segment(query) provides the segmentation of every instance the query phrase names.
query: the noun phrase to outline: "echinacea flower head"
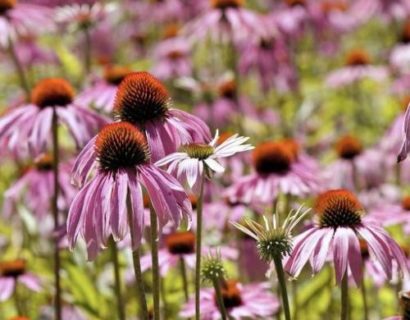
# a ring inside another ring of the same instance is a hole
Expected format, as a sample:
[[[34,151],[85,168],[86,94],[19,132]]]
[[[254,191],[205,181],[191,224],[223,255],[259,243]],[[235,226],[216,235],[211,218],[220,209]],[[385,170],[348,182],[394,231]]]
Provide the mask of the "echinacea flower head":
[[[286,264],[285,268],[292,276],[297,277],[305,264],[309,261],[314,273],[318,272],[323,266],[329,254],[332,254],[338,284],[346,274],[351,274],[355,283],[359,286],[363,274],[362,259],[359,239],[363,240],[367,243],[370,257],[380,263],[384,274],[388,280],[392,278],[393,261],[396,261],[398,266],[403,272],[407,272],[407,268],[404,255],[400,247],[381,227],[363,219],[365,211],[362,205],[354,194],[343,189],[325,191],[317,197],[314,209],[318,223],[295,238],[295,246]]]
[[[224,172],[225,168],[218,163],[218,159],[232,156],[237,153],[247,151],[253,149],[253,146],[244,143],[250,138],[236,135],[238,134],[233,135],[220,144],[217,144],[219,138],[219,134],[217,131],[214,139],[208,144],[203,144],[193,143],[182,145],[177,152],[169,155],[157,162],[156,165],[160,166],[169,165],[168,171],[176,176],[181,181],[187,182],[187,183],[190,188],[194,188],[201,177],[205,174],[208,176],[214,172],[219,173]]]
[[[369,54],[364,50],[360,48],[352,50],[348,52],[345,58],[345,66],[339,69],[332,71],[328,76],[326,80],[327,85],[334,88],[342,87],[356,82],[365,79],[370,79],[376,81],[382,81],[386,78],[388,74],[388,70],[383,66],[379,66],[373,65]]]
[[[10,298],[16,289],[16,286],[19,282],[29,289],[37,292],[41,290],[40,280],[34,275],[27,271],[26,261],[22,259],[15,259],[17,260],[4,261],[0,262],[0,301],[4,301]]]
[[[137,248],[140,244],[145,226],[144,211],[143,186],[149,197],[153,208],[158,216],[160,226],[164,226],[170,219],[177,227],[182,218],[190,219],[191,204],[181,185],[170,175],[150,163],[150,153],[144,134],[132,124],[125,122],[117,122],[104,127],[96,137],[91,140],[83,150],[77,159],[73,171],[73,179],[79,186],[83,185],[94,168],[98,169],[96,174],[80,191],[73,201],[68,215],[67,230],[70,245],[73,246],[80,232],[87,243],[89,258],[94,259],[99,250],[106,247],[111,233],[116,241],[121,240],[127,235],[129,228],[133,235],[133,249]]]
[[[42,33],[43,32],[52,30],[54,26],[52,14],[53,14],[52,9],[38,5],[25,3],[21,3],[17,0],[0,0],[0,47],[4,48],[8,46],[10,41],[15,41],[19,36],[23,36]]]
[[[339,158],[346,160],[352,160],[362,153],[363,149],[363,147],[361,141],[355,137],[351,135],[347,135],[342,137],[337,141],[337,142],[335,147]]]
[[[261,259],[267,262],[271,262],[276,258],[282,259],[290,254],[292,247],[292,231],[296,226],[305,216],[311,209],[303,210],[303,205],[297,210],[292,210],[281,225],[279,221],[278,214],[274,213],[270,219],[263,215],[263,225],[257,222],[248,218],[244,218],[239,222],[231,222],[235,227],[257,241],[257,246]]]
[[[166,88],[160,81],[150,74],[146,72],[135,72],[125,77],[119,85],[114,105],[114,111],[118,120],[129,122],[139,127],[145,132],[153,161],[157,161],[166,155],[176,151],[181,144],[196,143],[202,143],[210,140],[210,134],[209,129],[203,121],[185,112],[171,108],[171,98]]]
[[[224,305],[229,315],[233,319],[238,320],[247,317],[251,319],[266,318],[273,316],[278,312],[280,305],[278,300],[273,294],[269,292],[269,286],[264,283],[257,283],[244,285],[235,280],[230,279],[224,281],[221,285],[221,291]],[[220,319],[220,313],[217,302],[215,290],[211,288],[201,290],[201,296],[200,294],[201,319],[207,320]],[[183,318],[191,318],[195,316],[195,304],[194,299],[190,299],[179,314]]]
[[[75,92],[71,84],[61,78],[48,78],[40,81],[32,90],[30,103],[22,106],[10,109],[0,120],[0,138],[10,150],[20,150],[24,152],[28,150],[35,155],[45,152],[50,145],[51,139],[51,129],[55,112],[58,122],[65,125],[76,143],[77,147],[85,145],[98,129],[106,123],[105,119],[93,112],[79,105],[74,102]]]
[[[255,172],[247,176],[240,178],[233,186],[228,189],[227,194],[232,201],[267,203],[271,204],[279,193],[290,194],[297,196],[304,196],[316,193],[319,189],[320,185],[318,177],[318,169],[310,157],[302,154],[299,144],[295,140],[289,139],[265,142],[257,145],[253,151],[252,158],[253,165]]]

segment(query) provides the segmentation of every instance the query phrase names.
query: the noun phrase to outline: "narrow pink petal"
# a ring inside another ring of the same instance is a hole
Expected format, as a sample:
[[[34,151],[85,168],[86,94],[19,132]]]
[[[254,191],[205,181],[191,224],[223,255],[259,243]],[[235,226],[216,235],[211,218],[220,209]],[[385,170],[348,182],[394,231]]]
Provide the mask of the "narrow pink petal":
[[[333,259],[334,261],[336,276],[337,283],[341,283],[341,281],[345,275],[347,276],[348,257],[349,251],[349,237],[351,230],[350,228],[337,228],[335,232],[333,243],[334,253]]]

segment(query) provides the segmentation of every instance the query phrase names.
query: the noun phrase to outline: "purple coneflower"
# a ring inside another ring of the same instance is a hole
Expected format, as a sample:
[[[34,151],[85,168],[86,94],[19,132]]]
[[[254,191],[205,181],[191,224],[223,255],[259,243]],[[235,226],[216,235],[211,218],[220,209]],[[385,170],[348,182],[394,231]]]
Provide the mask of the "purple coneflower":
[[[281,92],[286,92],[295,89],[298,85],[296,70],[292,62],[290,51],[287,47],[285,40],[279,33],[269,38],[261,38],[258,43],[248,43],[248,42],[241,44],[239,54],[240,54],[239,65],[240,72],[244,74],[248,74],[252,71],[256,72],[260,80],[262,87],[265,92],[272,88],[275,88]]]
[[[154,53],[154,58],[156,62],[152,72],[155,76],[162,80],[167,80],[179,77],[190,76],[192,72],[192,65],[190,56],[191,46],[187,40],[181,37],[174,37],[172,38],[166,39],[159,43],[155,49]]]
[[[102,125],[106,123],[106,120],[98,115],[74,103],[74,98],[75,94],[73,88],[66,80],[58,78],[49,78],[41,81],[35,86],[31,93],[31,103],[12,109],[3,116],[0,120],[0,138],[9,149],[26,151],[27,146],[32,153],[37,154],[45,151],[50,145],[52,125],[55,117],[57,122],[65,124],[76,143],[78,147],[83,146]]]
[[[90,87],[86,89],[76,98],[76,102],[77,102],[81,105],[90,105],[96,109],[101,110],[108,114],[113,111],[114,103],[118,87],[121,82],[126,76],[132,72],[129,68],[121,66],[115,65],[107,65],[104,70],[103,78],[97,81]]]
[[[183,144],[196,143],[202,143],[211,139],[209,129],[203,121],[183,111],[172,108],[170,108],[170,97],[168,92],[162,83],[150,74],[146,72],[135,72],[125,77],[119,86],[115,100],[114,109],[117,118],[122,121],[126,121],[139,127],[145,132],[153,161],[157,161],[166,155],[176,151],[179,146]]]
[[[275,296],[269,292],[269,286],[264,283],[243,285],[236,281],[232,280],[228,280],[223,282],[221,287],[223,303],[229,316],[234,319],[243,319],[244,317],[252,319],[261,318],[267,318],[276,314],[279,309],[279,302]],[[215,294],[214,289],[203,289],[201,292],[201,319],[206,320],[220,319],[220,312]],[[182,309],[180,316],[184,318],[191,318],[195,316],[194,300],[192,298]]]
[[[0,262],[0,301],[4,301],[8,299],[12,296],[15,291],[18,284],[22,284],[29,289],[33,291],[37,292],[41,291],[41,287],[39,278],[33,274],[27,271],[26,262],[21,259],[16,260]]]
[[[295,239],[296,244],[286,265],[286,269],[292,276],[297,277],[305,264],[310,261],[314,273],[318,272],[323,266],[329,251],[333,253],[337,281],[340,283],[347,272],[350,271],[356,284],[360,284],[362,274],[359,238],[365,240],[368,245],[371,258],[379,261],[387,278],[392,278],[392,261],[395,260],[403,271],[407,270],[404,256],[402,251],[395,241],[381,228],[368,221],[363,221],[364,209],[354,194],[344,189],[326,191],[318,196],[314,209],[318,219],[318,224],[307,230]]]
[[[45,30],[49,30],[53,28],[52,11],[48,8],[37,5],[24,3],[20,3],[16,0],[0,0],[0,47],[8,47],[10,43],[14,41],[18,36],[31,35],[31,34],[40,33]]]
[[[403,230],[406,235],[410,235],[410,196],[406,196],[402,198],[401,202],[392,203],[388,203],[384,202],[384,204],[380,205],[369,212],[369,216],[379,223],[386,227],[394,225],[403,225]]]
[[[51,212],[50,201],[54,193],[54,189],[53,158],[48,154],[43,154],[36,158],[34,165],[27,170],[9,189],[4,192],[4,208],[9,211],[13,209],[21,198],[23,203],[38,219],[43,219]],[[70,184],[71,162],[60,165],[59,173],[60,189],[58,202],[59,212],[67,210],[76,193],[75,188]],[[5,212],[6,216],[11,212]]]
[[[383,66],[376,66],[371,64],[370,58],[366,51],[359,49],[355,49],[348,54],[346,58],[346,66],[343,67],[332,72],[328,75],[326,79],[326,83],[329,87],[338,88],[343,87],[364,79],[370,79],[376,81],[382,81],[387,78],[388,74],[388,69]]]
[[[408,106],[404,116],[403,127],[404,134],[403,135],[404,137],[401,148],[398,155],[397,159],[398,163],[406,159],[408,154],[410,150],[410,106]]]
[[[337,281],[342,286],[342,319],[347,319],[348,305],[348,275],[351,274],[356,285],[360,286],[363,275],[363,265],[360,247],[359,239],[363,239],[368,246],[370,257],[380,264],[387,279],[392,279],[393,261],[397,262],[398,268],[407,273],[406,261],[403,252],[397,243],[379,226],[363,220],[364,209],[354,194],[344,189],[326,191],[319,195],[316,201],[314,209],[318,223],[295,238],[295,246],[286,263],[285,268],[293,277],[297,277],[305,264],[310,261],[314,274],[323,268],[329,253],[333,258]]]
[[[247,203],[256,202],[268,204],[272,204],[280,193],[298,196],[305,196],[314,194],[320,190],[320,182],[318,176],[318,167],[314,160],[301,152],[298,143],[293,140],[279,140],[281,141],[267,142],[263,143],[257,146],[253,152],[253,165],[256,172],[244,177],[239,178],[233,186],[228,189],[227,194],[233,202],[239,201]]]
[[[212,39],[222,41],[231,41],[237,43],[243,40],[250,41],[255,41],[261,37],[269,34],[265,25],[261,20],[261,16],[253,11],[244,8],[245,0],[209,0],[209,7],[204,13],[187,24],[184,31],[187,36],[193,39],[202,39],[209,35]]]
[[[144,225],[144,208],[142,186],[147,191],[162,226],[171,219],[178,226],[182,218],[189,218],[191,206],[187,196],[180,184],[171,176],[150,163],[150,157],[145,137],[138,129],[128,122],[121,122],[106,125],[96,137],[91,140],[79,155],[74,166],[74,178],[81,187],[93,169],[97,167],[97,173],[80,191],[71,205],[67,224],[68,236],[72,247],[76,241],[79,233],[83,235],[88,247],[89,258],[94,259],[100,248],[105,248],[111,233],[117,241],[123,239],[128,232],[128,222],[133,232],[133,240],[132,245],[134,249],[138,248],[141,241]],[[127,197],[130,198],[130,219],[127,223]]]

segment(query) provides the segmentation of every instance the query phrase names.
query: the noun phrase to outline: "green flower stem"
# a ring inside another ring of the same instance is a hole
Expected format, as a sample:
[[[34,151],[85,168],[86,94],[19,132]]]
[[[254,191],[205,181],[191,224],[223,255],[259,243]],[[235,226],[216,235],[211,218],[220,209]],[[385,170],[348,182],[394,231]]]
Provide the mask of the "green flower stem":
[[[54,229],[57,230],[60,226],[59,220],[58,199],[60,190],[59,179],[59,150],[58,127],[58,118],[55,106],[53,108],[52,122],[52,126],[53,166],[53,176],[54,192],[51,203],[54,222]],[[55,292],[54,308],[55,316],[55,320],[62,320],[61,294],[61,281],[60,277],[61,261],[59,243],[57,239],[54,244],[54,270]]]
[[[151,225],[150,229],[151,233],[151,244],[152,262],[153,284],[153,291],[154,313],[154,320],[160,320],[160,276],[159,272],[158,251],[158,225],[157,216],[154,210],[151,205],[150,212],[150,219]]]
[[[187,302],[189,298],[188,284],[186,268],[186,265],[183,257],[180,257],[180,270],[183,284],[183,288],[184,292],[185,300]]]
[[[367,299],[367,295],[365,283],[364,276],[363,277],[361,281],[361,291],[363,303],[364,318],[362,319],[367,320],[369,319],[368,304]]]
[[[291,320],[290,310],[288,297],[286,284],[285,275],[281,259],[278,255],[273,260],[275,267],[278,279],[282,301],[285,318],[285,320]]]
[[[125,315],[124,302],[122,293],[121,289],[121,285],[120,268],[118,256],[118,249],[116,244],[112,238],[110,240],[110,245],[111,249],[112,259],[114,270],[114,278],[115,282],[114,284],[115,286],[114,291],[117,302],[117,306],[118,318],[120,320],[124,320],[126,319]]]
[[[201,272],[201,253],[202,223],[203,196],[205,175],[204,173],[201,178],[200,187],[200,191],[197,203],[197,223],[196,246],[196,259],[195,282],[195,309],[196,315],[195,319],[200,320],[200,294]]]
[[[348,318],[349,311],[348,292],[348,279],[347,272],[346,272],[343,277],[341,285],[341,320],[347,320]]]
[[[219,310],[221,314],[222,320],[225,320],[229,319],[224,303],[221,289],[220,284],[218,279],[214,279],[213,282],[213,284],[215,292]]]
[[[144,280],[143,278],[141,269],[139,248],[132,251],[133,263],[134,271],[136,280],[137,296],[139,304],[140,319],[145,320],[149,320],[149,316],[147,304],[145,294]],[[132,215],[132,211],[131,209],[132,205],[129,193],[127,196],[127,207],[128,223],[130,228],[131,242],[134,243],[135,232],[133,226],[132,219],[133,221]]]

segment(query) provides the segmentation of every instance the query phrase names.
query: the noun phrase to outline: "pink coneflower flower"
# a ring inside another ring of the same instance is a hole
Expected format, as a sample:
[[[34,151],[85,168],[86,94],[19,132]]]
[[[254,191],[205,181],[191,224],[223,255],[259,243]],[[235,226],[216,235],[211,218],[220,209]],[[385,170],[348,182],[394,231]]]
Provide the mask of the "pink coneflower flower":
[[[162,80],[172,79],[178,77],[190,76],[192,72],[192,65],[190,56],[191,46],[187,40],[181,37],[174,37],[162,41],[157,46],[153,54],[156,62],[152,72],[155,76]]]
[[[41,47],[38,43],[37,38],[31,36],[20,37],[18,42],[15,43],[15,48],[17,57],[20,62],[23,66],[28,68],[33,67],[40,65],[51,64],[56,65],[59,61],[57,55],[52,51]]]
[[[218,145],[217,143],[219,136],[217,131],[214,139],[208,144],[190,144],[182,145],[178,152],[171,154],[160,160],[155,164],[158,166],[162,166],[169,165],[167,170],[179,179],[179,180],[187,183],[189,187],[197,190],[199,183],[198,183],[204,175],[209,176],[213,173],[222,173],[225,169],[217,160],[221,158],[230,157],[237,153],[252,150],[252,146],[248,144],[243,144],[250,138],[238,136],[237,133]]]
[[[256,202],[268,204],[272,204],[273,200],[277,198],[280,193],[293,195],[301,197],[314,194],[320,190],[320,181],[318,177],[318,168],[314,160],[300,152],[299,144],[293,140],[281,140],[273,142],[266,142],[257,146],[253,152],[253,164],[255,172],[247,176],[239,178],[233,186],[228,189],[227,194],[230,199],[234,202],[239,201],[247,203]]]
[[[345,1],[346,5],[346,10],[337,10],[333,12],[329,17],[332,26],[338,30],[343,31],[351,31],[356,28],[366,23],[376,15],[378,8],[377,1],[371,0],[359,0],[355,1]],[[338,2],[344,2],[343,0]]]
[[[98,115],[74,103],[74,89],[66,80],[58,78],[49,78],[41,81],[35,86],[31,93],[31,103],[12,109],[3,116],[0,120],[0,139],[11,150],[21,150],[26,151],[27,146],[32,153],[37,154],[46,151],[51,139],[51,128],[53,120],[53,114],[55,113],[58,121],[66,126],[78,147],[83,146],[102,125],[106,123],[106,120]]]
[[[87,244],[89,258],[94,259],[100,248],[106,248],[111,233],[116,241],[123,239],[129,231],[128,222],[134,232],[132,245],[135,250],[140,244],[145,225],[144,218],[144,209],[142,185],[147,192],[157,215],[161,226],[171,220],[178,226],[182,218],[190,218],[191,205],[181,185],[171,176],[150,163],[150,157],[146,140],[142,132],[130,123],[120,122],[105,126],[96,137],[91,140],[79,155],[74,166],[74,179],[81,187],[94,167],[98,168],[95,176],[83,187],[75,198],[70,209],[67,222],[67,232],[71,247],[76,241],[79,233],[83,236]],[[129,215],[131,220],[127,222],[127,210]],[[128,210],[127,208],[127,197],[130,202]]]
[[[171,233],[165,236],[165,248],[159,250],[159,264],[161,276],[165,276],[171,268],[175,267],[179,264],[181,259],[184,259],[186,266],[190,269],[195,269],[195,234],[190,231],[180,231]],[[222,258],[234,260],[239,256],[237,250],[225,246],[215,249],[205,246],[201,249],[204,255],[210,251],[217,250]],[[141,258],[141,268],[143,272],[152,267],[151,253]]]
[[[54,193],[53,159],[49,154],[44,154],[36,158],[33,166],[26,171],[23,176],[14,183],[9,189],[4,192],[4,208],[10,210],[16,206],[20,199],[22,202],[34,215],[40,219],[44,219],[50,212],[50,200]],[[60,164],[59,172],[60,190],[58,203],[59,211],[63,211],[67,210],[76,193],[75,189],[70,183],[71,163]],[[9,215],[9,212],[2,212],[6,215]]]
[[[105,67],[103,77],[102,79],[96,81],[92,86],[88,88],[78,95],[75,101],[82,105],[91,105],[95,108],[103,111],[106,113],[111,113],[113,110],[115,98],[117,91],[118,87],[121,82],[126,76],[132,72],[129,68],[121,66],[114,65],[110,65]]]
[[[406,261],[403,252],[395,241],[380,227],[371,223],[363,220],[364,209],[354,194],[344,189],[332,190],[320,194],[316,201],[314,210],[317,216],[318,223],[295,238],[295,246],[286,264],[285,268],[292,276],[297,277],[305,264],[309,261],[315,274],[322,268],[328,255],[332,255],[336,273],[337,282],[341,283],[347,273],[351,274],[356,285],[360,285],[363,273],[359,239],[363,239],[368,244],[370,257],[380,263],[386,278],[391,279],[392,275],[392,261],[396,261],[402,271],[407,271]]]
[[[296,36],[300,36],[304,30],[308,22],[310,21],[309,4],[310,1],[306,0],[281,0],[282,4],[275,10],[271,16],[272,20],[280,31],[286,34]]]
[[[211,139],[209,129],[205,123],[198,118],[193,116],[186,112],[172,108],[170,108],[170,97],[167,90],[162,83],[150,74],[146,72],[135,72],[125,77],[119,86],[114,105],[114,109],[117,119],[129,122],[139,127],[145,132],[153,161],[157,161],[166,155],[176,151],[179,146],[183,144],[196,143],[202,143]]]
[[[354,136],[348,134],[341,137],[335,144],[335,150],[338,158],[334,163],[330,164],[324,174],[324,178],[326,181],[326,185],[330,188],[343,188],[353,190],[358,187],[359,181],[361,178],[361,170],[359,170],[359,165],[360,157],[363,153],[363,146],[360,140]],[[361,166],[360,169],[366,169]],[[365,167],[366,163],[364,163]]]
[[[225,42],[230,41],[237,43],[243,40],[251,41],[255,41],[261,37],[270,34],[262,20],[260,15],[250,10],[244,8],[245,0],[209,0],[209,7],[204,13],[187,24],[184,31],[187,36],[193,40],[202,39],[209,35],[213,40],[221,41]]]
[[[57,9],[55,20],[59,23],[64,26],[71,26],[75,28],[81,28],[93,26],[95,23],[100,21],[106,18],[108,14],[112,13],[117,7],[113,4],[107,4],[101,3],[97,1],[88,1],[81,3],[74,3],[63,6]]]
[[[22,36],[35,34],[43,32],[45,30],[50,30],[53,28],[52,11],[48,8],[32,4],[20,3],[16,0],[2,0],[0,3],[0,47],[8,47],[10,41],[14,41],[18,36]]]
[[[279,310],[279,300],[271,293],[268,285],[264,283],[243,285],[233,280],[226,280],[222,285],[222,296],[224,305],[230,317],[234,319],[241,319],[248,318],[253,319],[270,317],[276,314]],[[216,299],[214,289],[201,289],[201,319],[206,320],[220,319],[220,313]],[[180,312],[180,316],[184,318],[191,318],[195,316],[195,311],[194,300],[190,299]]]
[[[265,92],[272,88],[275,88],[281,92],[286,92],[295,89],[297,86],[297,76],[295,68],[292,62],[292,58],[284,40],[279,34],[278,34],[269,38],[261,38],[258,43],[250,43],[248,42],[241,44],[240,48],[239,71],[246,75],[252,71],[256,72],[260,80],[262,87]]]
[[[403,225],[403,230],[406,235],[410,235],[410,196],[406,196],[402,198],[401,202],[391,203],[385,203],[384,205],[380,205],[369,212],[369,216],[376,221],[386,227],[394,225]]]
[[[336,88],[343,87],[364,79],[370,79],[376,81],[382,81],[387,78],[388,74],[387,68],[383,66],[376,66],[371,64],[370,58],[366,51],[361,49],[357,49],[352,51],[347,55],[346,60],[346,66],[336,70],[332,72],[327,76],[326,80],[326,84],[330,87]]]
[[[41,287],[39,278],[26,270],[26,261],[19,259],[17,260],[0,262],[0,301],[4,301],[9,299],[15,291],[17,285],[21,284],[28,288],[29,290],[37,292],[41,291]]]

